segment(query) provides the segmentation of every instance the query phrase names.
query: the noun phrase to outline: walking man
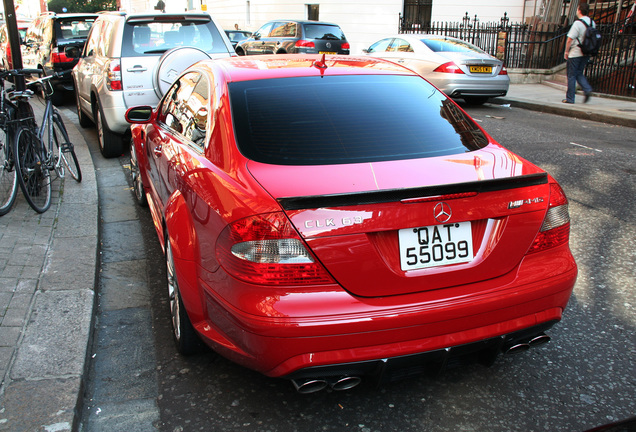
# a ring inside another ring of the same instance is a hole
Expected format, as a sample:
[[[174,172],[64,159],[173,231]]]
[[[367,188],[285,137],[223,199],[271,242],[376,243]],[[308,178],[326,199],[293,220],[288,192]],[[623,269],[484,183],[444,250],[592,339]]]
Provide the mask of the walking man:
[[[579,83],[584,93],[584,103],[588,102],[591,96],[592,88],[584,75],[585,68],[589,60],[589,56],[583,54],[580,48],[580,42],[585,37],[586,27],[580,20],[584,20],[589,26],[596,26],[588,15],[590,6],[586,3],[580,3],[577,10],[577,15],[578,19],[573,23],[567,35],[567,40],[564,57],[567,61],[567,87],[566,98],[561,102],[566,103],[575,104],[576,83]]]

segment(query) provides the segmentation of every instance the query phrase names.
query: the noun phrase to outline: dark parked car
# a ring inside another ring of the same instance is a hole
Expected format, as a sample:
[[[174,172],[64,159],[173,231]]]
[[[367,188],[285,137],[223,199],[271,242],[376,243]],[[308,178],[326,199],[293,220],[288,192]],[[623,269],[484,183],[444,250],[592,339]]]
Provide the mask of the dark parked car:
[[[36,18],[27,29],[22,50],[24,68],[32,68],[43,69],[46,77],[56,72],[70,71],[78,63],[78,59],[68,57],[65,52],[66,47],[83,48],[90,30],[98,14],[65,14],[45,13]],[[64,94],[61,90],[73,91],[73,80],[70,74],[62,78],[51,80],[56,90],[53,96],[53,103],[58,104],[64,100]]]
[[[238,43],[235,50],[238,55],[279,54],[350,54],[350,45],[341,28],[336,24],[314,21],[275,20],[265,24],[249,38]]]
[[[389,380],[421,372],[435,372],[469,358],[490,365],[500,352],[518,352],[550,340],[543,332],[560,320],[575,283],[577,267],[569,248],[568,200],[558,183],[544,170],[501,146],[454,102],[416,73],[390,62],[369,57],[305,55],[274,55],[200,61],[178,76],[157,107],[134,107],[125,116],[132,124],[131,167],[136,201],[149,207],[167,265],[167,298],[171,308],[174,338],[181,353],[193,353],[201,340],[229,359],[273,377],[291,378],[302,393],[329,387],[340,391],[355,386],[367,374]]]
[[[230,40],[232,44],[233,48],[236,48],[237,44],[242,41],[247,39],[252,36],[252,32],[248,31],[236,30],[225,30],[225,32]]]

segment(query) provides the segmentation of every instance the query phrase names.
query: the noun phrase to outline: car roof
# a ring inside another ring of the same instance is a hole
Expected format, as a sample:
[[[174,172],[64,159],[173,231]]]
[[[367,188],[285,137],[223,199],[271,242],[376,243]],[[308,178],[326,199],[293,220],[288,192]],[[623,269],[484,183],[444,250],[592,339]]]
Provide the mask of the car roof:
[[[339,25],[331,22],[319,21],[306,20],[290,19],[276,19],[274,20],[269,20],[268,23],[273,22],[285,22],[283,21],[294,22],[300,24],[310,24],[327,25],[338,26],[339,28]]]
[[[325,56],[325,69],[314,63],[322,61],[323,56],[319,55],[285,54],[287,55],[262,55],[250,57],[241,56],[212,60],[206,60],[196,64],[196,68],[206,69],[210,72],[216,68],[222,68],[227,82],[232,82],[263,79],[316,76],[357,75],[410,75],[417,76],[417,74],[397,64],[384,60],[366,56],[333,55]]]

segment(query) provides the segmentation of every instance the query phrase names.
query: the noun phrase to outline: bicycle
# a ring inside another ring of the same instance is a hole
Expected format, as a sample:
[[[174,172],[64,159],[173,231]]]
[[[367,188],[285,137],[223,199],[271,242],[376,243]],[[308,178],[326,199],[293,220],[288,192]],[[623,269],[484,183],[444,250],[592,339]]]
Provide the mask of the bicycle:
[[[38,213],[44,213],[51,206],[51,184],[53,179],[50,172],[55,172],[59,178],[64,178],[66,169],[77,182],[81,182],[82,175],[78,160],[59,111],[52,104],[53,89],[50,79],[60,77],[67,73],[57,73],[31,81],[28,85],[39,85],[46,102],[41,127],[21,125],[18,129],[14,143],[15,167],[19,184],[29,205]]]
[[[42,73],[37,69],[23,69],[19,70],[0,70],[0,77],[0,201],[0,217],[6,214],[11,210],[17,195],[18,185],[17,172],[15,168],[14,153],[13,149],[16,132],[20,123],[28,124],[35,123],[32,109],[27,100],[34,94],[31,90],[18,91],[14,90],[5,90],[5,80],[22,75]]]

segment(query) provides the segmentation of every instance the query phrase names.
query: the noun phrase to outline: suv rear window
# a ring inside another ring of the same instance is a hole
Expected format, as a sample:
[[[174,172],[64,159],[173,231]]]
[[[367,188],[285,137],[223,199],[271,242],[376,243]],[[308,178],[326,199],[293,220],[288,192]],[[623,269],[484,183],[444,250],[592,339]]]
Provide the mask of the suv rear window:
[[[433,157],[462,153],[482,148],[488,144],[488,140],[479,127],[449,99],[422,78],[413,76],[377,75],[350,76],[299,77],[229,83],[229,87],[235,132],[239,149],[246,157],[259,162],[280,165],[314,165],[370,162]]]
[[[343,32],[339,26],[330,25],[310,24],[305,24],[304,28],[305,34],[305,39],[332,40],[347,40]]]
[[[58,44],[65,41],[78,40],[86,40],[90,30],[95,21],[95,18],[85,19],[71,18],[55,19],[55,26]]]
[[[121,52],[124,57],[132,57],[151,54],[161,54],[173,48],[185,46],[198,48],[209,53],[228,53],[227,49],[220,34],[211,21],[206,22],[201,20],[191,21],[183,20],[183,17],[177,17],[178,21],[135,21],[126,23],[123,37],[125,42]]]

